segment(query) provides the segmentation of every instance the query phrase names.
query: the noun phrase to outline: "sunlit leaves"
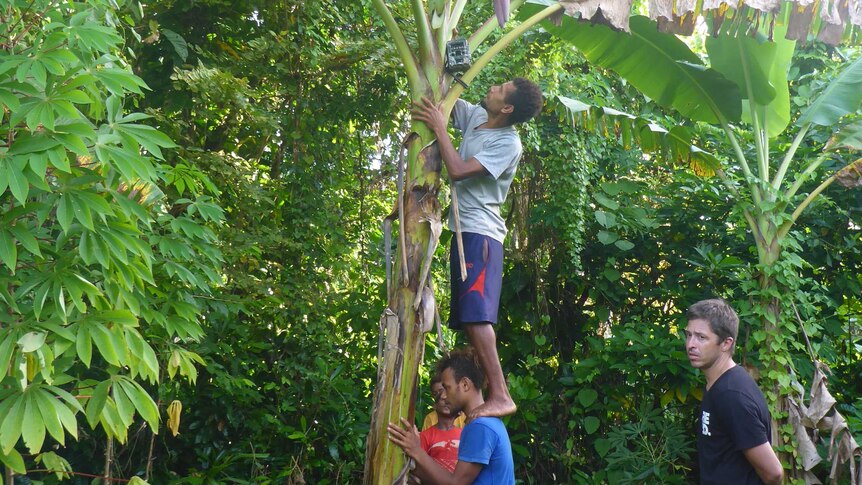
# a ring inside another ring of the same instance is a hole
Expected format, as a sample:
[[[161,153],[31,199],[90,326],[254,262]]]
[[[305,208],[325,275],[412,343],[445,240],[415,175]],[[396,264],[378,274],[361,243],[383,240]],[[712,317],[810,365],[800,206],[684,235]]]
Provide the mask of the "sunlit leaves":
[[[157,406],[141,382],[158,385],[162,354],[154,345],[169,335],[200,336],[199,312],[191,312],[181,305],[195,306],[195,295],[208,292],[219,258],[212,230],[202,225],[220,223],[222,214],[215,202],[194,191],[195,200],[174,204],[157,186],[169,168],[158,165],[176,145],[141,113],[129,113],[124,103],[129,93],[142,93],[145,85],[114,52],[122,40],[112,23],[111,3],[98,0],[84,4],[53,5],[43,16],[27,14],[23,7],[10,5],[3,17],[17,46],[0,50],[0,103],[3,107],[0,138],[8,143],[0,148],[0,197],[5,207],[0,219],[0,300],[6,310],[0,334],[0,462],[22,472],[21,450],[63,473],[69,464],[53,453],[39,454],[49,438],[65,446],[67,436],[77,437],[77,414],[85,401],[89,423],[123,442],[135,420],[143,419],[157,432],[159,423]],[[159,251],[158,238],[169,238],[185,249],[176,255]],[[89,372],[109,378],[104,386],[81,378]],[[73,396],[66,389],[80,390],[95,387],[98,392]],[[166,321],[175,321],[185,331],[169,330]],[[168,268],[185,267],[183,278]],[[181,375],[194,374],[185,364]],[[201,360],[188,357],[187,361],[199,366]]]
[[[150,153],[158,158],[163,158],[161,148],[171,148],[177,146],[168,137],[151,126],[128,123],[124,123],[122,119],[118,119],[114,127],[124,140],[133,146],[140,145],[146,148]]]
[[[862,150],[862,120],[858,120],[847,124],[839,128],[837,132],[832,137],[827,144],[827,148],[832,149],[846,148],[852,150]]]
[[[802,114],[796,122],[797,126],[803,126],[809,123],[824,126],[832,126],[843,116],[851,112],[858,110],[862,101],[862,56],[846,66],[837,77],[828,84],[820,94]]]
[[[564,110],[572,122],[586,130],[593,131],[601,135],[618,139],[626,149],[637,146],[647,153],[657,154],[661,159],[674,163],[688,165],[699,175],[713,175],[720,166],[719,160],[713,155],[692,144],[693,138],[692,132],[684,126],[675,126],[668,130],[653,121],[610,108],[593,106],[564,96],[557,96]]]
[[[0,463],[17,473],[23,474],[26,473],[26,468],[22,457],[20,453],[13,449],[7,454],[0,450]]]
[[[613,70],[658,104],[676,110],[684,117],[710,123],[739,120],[742,112],[740,92],[736,85],[718,72],[709,68],[679,39],[674,36],[658,32],[656,24],[645,17],[635,16],[631,18],[631,33],[618,32],[602,25],[591,25],[563,15],[561,27],[547,23],[543,26],[552,34],[574,45],[595,65]],[[537,13],[549,1],[543,0],[532,0],[520,8],[518,13],[521,18]]]
[[[34,453],[41,449],[47,432],[62,445],[65,441],[64,431],[77,438],[77,425],[74,414],[84,410],[73,396],[57,387],[41,385],[31,385],[21,393],[12,395],[0,403],[0,411],[6,411],[0,425],[0,445],[3,453],[9,454],[21,437],[30,451]]]
[[[53,452],[45,452],[47,453],[42,453],[35,457],[34,461],[43,465],[45,469],[54,471],[54,473],[58,480],[62,480],[71,477],[72,468],[69,462],[65,459]]]
[[[121,442],[125,442],[128,428],[132,423],[136,412],[157,432],[160,419],[157,406],[147,392],[136,382],[126,376],[114,376],[109,379],[98,383],[90,391],[90,397],[86,405],[86,417],[91,427],[95,428],[99,424],[111,435]]]
[[[734,36],[723,33],[717,36],[711,36],[706,39],[706,46],[711,67],[719,71],[738,86],[743,98],[752,102],[761,109],[766,111],[765,115],[759,115],[759,123],[763,123],[769,137],[776,138],[787,126],[790,119],[790,106],[787,74],[795,47],[795,42],[784,39],[783,28],[779,27],[775,33],[775,40],[769,41],[762,34],[756,38],[745,36]],[[746,101],[743,116],[744,121],[752,122],[752,115]]]
[[[168,370],[169,374],[172,378],[178,373],[187,378],[192,385],[196,382],[197,376],[196,364],[205,364],[200,356],[193,352],[187,351],[181,348],[175,348],[171,353],[168,363]]]

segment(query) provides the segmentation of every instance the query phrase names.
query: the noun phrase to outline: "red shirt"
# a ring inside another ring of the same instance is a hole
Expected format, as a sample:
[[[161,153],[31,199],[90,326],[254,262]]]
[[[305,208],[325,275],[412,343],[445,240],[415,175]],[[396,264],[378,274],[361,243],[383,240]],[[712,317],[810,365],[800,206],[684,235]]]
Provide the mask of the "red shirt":
[[[450,472],[454,472],[458,459],[458,450],[462,429],[457,427],[447,430],[442,430],[434,426],[420,432],[420,438],[422,449],[426,451],[432,458]]]

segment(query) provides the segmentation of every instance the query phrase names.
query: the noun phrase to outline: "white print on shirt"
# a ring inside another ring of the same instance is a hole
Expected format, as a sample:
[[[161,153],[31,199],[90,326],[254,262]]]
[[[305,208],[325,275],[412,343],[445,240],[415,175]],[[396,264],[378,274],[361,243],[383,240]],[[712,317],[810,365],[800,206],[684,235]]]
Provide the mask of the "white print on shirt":
[[[711,436],[709,429],[710,415],[711,414],[703,410],[702,415],[702,435],[707,436]]]
[[[432,444],[429,449],[434,448],[440,447],[445,448],[459,448],[460,440],[446,440],[438,442]]]

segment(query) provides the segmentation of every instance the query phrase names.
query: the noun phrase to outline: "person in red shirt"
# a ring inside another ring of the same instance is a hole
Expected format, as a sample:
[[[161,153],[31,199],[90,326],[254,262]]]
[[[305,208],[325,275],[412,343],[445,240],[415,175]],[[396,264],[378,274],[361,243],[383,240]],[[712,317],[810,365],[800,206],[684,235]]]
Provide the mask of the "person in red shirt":
[[[436,375],[431,378],[431,389],[434,400],[433,407],[437,415],[438,419],[436,424],[420,432],[420,440],[422,449],[449,472],[453,472],[458,461],[458,450],[462,428],[456,425],[457,414],[453,413],[449,406],[442,398],[444,394],[440,376]]]

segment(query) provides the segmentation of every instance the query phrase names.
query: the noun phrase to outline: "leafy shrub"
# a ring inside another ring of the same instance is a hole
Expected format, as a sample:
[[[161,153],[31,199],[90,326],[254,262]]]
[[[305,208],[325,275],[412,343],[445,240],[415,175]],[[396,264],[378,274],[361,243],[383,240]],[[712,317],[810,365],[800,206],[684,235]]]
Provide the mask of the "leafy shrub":
[[[690,470],[686,467],[691,459],[693,448],[690,430],[681,425],[678,416],[656,409],[643,406],[638,410],[634,422],[613,427],[608,434],[607,445],[611,452],[606,456],[608,476],[612,483],[628,484],[637,483],[657,483],[680,484],[689,483],[685,473]]]

